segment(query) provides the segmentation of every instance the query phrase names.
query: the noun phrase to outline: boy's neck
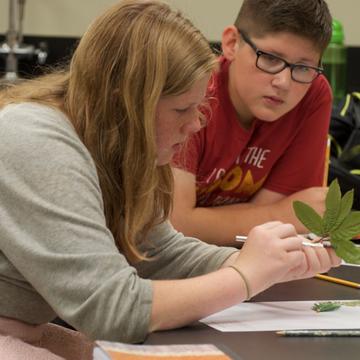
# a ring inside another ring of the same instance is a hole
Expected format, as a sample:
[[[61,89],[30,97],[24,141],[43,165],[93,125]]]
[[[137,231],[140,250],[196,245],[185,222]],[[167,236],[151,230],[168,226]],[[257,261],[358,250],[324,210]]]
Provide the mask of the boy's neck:
[[[241,127],[245,129],[246,130],[250,130],[255,120],[253,117],[250,119],[246,121],[247,120],[243,120],[243,119],[239,113],[236,114],[238,115],[237,119]]]

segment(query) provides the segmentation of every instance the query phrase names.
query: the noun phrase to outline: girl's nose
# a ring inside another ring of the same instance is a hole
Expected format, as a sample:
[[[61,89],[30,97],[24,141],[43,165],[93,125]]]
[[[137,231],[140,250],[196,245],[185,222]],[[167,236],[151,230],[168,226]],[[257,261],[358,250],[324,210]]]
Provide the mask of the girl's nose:
[[[201,121],[199,111],[196,109],[197,110],[193,111],[183,126],[183,131],[185,134],[189,134],[198,132],[203,126],[203,122]]]

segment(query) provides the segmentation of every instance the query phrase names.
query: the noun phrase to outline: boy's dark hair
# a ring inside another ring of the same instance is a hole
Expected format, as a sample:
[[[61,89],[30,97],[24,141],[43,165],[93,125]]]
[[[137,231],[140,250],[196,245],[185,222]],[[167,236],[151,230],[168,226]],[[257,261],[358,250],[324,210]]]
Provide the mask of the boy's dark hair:
[[[296,35],[304,37],[312,41],[312,42],[321,53],[325,50],[331,38],[332,30],[332,18],[325,0],[244,0],[234,25],[239,28],[256,37],[262,37],[269,33],[284,32],[289,32]]]

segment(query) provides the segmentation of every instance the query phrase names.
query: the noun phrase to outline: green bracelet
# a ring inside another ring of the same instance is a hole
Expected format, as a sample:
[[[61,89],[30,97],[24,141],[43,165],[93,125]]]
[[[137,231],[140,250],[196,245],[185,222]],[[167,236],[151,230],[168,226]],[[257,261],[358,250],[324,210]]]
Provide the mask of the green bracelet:
[[[228,266],[233,269],[239,274],[243,281],[245,285],[246,292],[246,296],[245,301],[249,300],[251,297],[250,293],[250,289],[249,284],[246,278],[242,272],[236,266],[232,265]]]

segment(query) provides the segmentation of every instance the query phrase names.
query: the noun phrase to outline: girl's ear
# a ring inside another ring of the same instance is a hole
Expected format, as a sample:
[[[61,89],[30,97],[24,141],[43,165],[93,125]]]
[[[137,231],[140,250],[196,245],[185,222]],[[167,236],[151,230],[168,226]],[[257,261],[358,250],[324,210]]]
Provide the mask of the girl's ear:
[[[235,26],[229,26],[224,29],[222,36],[222,49],[224,56],[227,60],[231,61],[234,59],[238,44],[238,40],[239,36],[238,31]]]

